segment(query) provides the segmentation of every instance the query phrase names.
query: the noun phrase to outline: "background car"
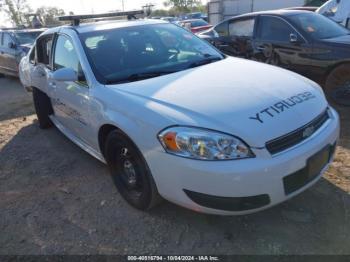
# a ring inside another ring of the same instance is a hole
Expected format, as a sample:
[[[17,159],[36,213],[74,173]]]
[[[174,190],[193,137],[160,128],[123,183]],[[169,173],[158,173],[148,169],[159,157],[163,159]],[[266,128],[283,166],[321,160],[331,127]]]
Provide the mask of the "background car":
[[[202,19],[206,21],[208,21],[208,17],[207,15],[200,12],[196,12],[192,13],[186,14],[187,19]]]
[[[350,105],[350,31],[327,18],[312,12],[304,11],[278,10],[274,11],[252,13],[232,18],[221,23],[211,30],[199,34],[199,36],[209,41],[223,52],[229,55],[246,58],[279,66],[293,71],[303,75],[323,85],[327,94],[335,101],[341,104]]]
[[[180,20],[177,19],[179,18],[174,17],[162,17],[161,20],[167,21],[171,23],[175,23]]]
[[[317,12],[315,11],[319,8],[318,7],[312,6],[304,6],[302,7],[293,7],[285,8],[285,10],[293,10],[306,11]]]
[[[323,15],[349,29],[350,29],[350,1],[346,0],[329,0],[316,10],[316,13]]]
[[[185,28],[186,28],[194,33],[197,33],[208,30],[208,29],[212,28],[212,25],[202,19],[190,19],[188,20],[184,20],[179,23],[179,25]]]
[[[0,32],[0,74],[7,75],[18,76],[18,68],[21,58],[27,54],[38,36],[46,30],[42,29],[32,29],[20,30],[12,29],[6,30],[2,29]]]

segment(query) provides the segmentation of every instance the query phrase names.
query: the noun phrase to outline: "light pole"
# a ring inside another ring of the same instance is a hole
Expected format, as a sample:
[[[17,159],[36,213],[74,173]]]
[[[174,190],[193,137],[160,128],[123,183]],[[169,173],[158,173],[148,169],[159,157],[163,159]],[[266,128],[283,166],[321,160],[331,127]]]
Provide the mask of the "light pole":
[[[125,11],[124,0],[122,0],[122,11]]]
[[[252,0],[251,5],[251,12],[254,12],[254,0]]]

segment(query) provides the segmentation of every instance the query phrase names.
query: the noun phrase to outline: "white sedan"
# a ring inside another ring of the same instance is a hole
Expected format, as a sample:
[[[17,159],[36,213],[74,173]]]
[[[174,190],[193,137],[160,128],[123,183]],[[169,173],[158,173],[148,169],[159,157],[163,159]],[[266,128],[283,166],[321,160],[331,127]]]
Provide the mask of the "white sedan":
[[[108,164],[113,180],[121,195],[133,206],[142,210],[152,208],[162,197],[181,206],[200,212],[225,215],[245,214],[262,210],[282,202],[300,193],[318,181],[332,160],[339,133],[339,119],[336,111],[329,106],[320,87],[315,83],[294,73],[275,67],[242,59],[226,57],[207,43],[189,32],[175,25],[161,21],[143,20],[145,21],[103,22],[60,27],[48,30],[37,40],[36,45],[21,62],[20,73],[23,86],[32,91],[40,127],[47,128],[53,124],[75,143],[91,155]]]

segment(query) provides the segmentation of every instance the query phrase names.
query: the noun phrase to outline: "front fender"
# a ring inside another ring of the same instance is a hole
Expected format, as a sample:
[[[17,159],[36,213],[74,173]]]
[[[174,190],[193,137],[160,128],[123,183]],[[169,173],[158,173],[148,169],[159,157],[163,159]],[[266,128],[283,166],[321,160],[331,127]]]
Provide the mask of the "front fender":
[[[173,124],[170,120],[162,116],[157,112],[148,107],[143,100],[121,92],[112,91],[105,87],[100,88],[94,88],[91,90],[94,98],[91,102],[91,112],[90,112],[92,124],[95,128],[96,131],[95,136],[96,138],[94,142],[96,147],[101,151],[98,138],[100,129],[105,125],[112,125],[124,132],[135,144],[140,150],[146,158],[153,150],[162,150],[162,147],[157,138],[158,133],[164,128]]]

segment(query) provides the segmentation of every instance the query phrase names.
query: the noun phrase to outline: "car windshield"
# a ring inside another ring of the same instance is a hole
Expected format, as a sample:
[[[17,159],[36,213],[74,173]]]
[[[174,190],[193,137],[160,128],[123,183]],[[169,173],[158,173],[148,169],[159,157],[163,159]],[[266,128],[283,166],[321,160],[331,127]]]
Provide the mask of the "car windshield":
[[[300,28],[306,33],[310,35],[315,39],[326,39],[343,36],[349,34],[350,31],[341,26],[327,18],[321,15],[313,13],[304,13],[301,14],[290,16],[290,19]]]
[[[33,44],[36,39],[42,32],[40,31],[36,31],[34,32],[19,32],[15,33],[16,38],[20,45]]]
[[[159,24],[157,25],[149,25],[135,26],[110,30],[96,31],[84,33],[80,34],[81,40],[96,77],[101,82],[105,84],[112,84],[136,81],[176,72],[217,61],[225,57],[206,42],[198,38],[194,35],[186,30],[172,24]]]

